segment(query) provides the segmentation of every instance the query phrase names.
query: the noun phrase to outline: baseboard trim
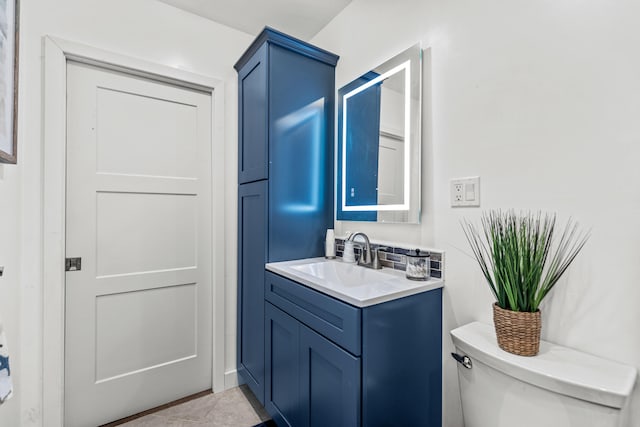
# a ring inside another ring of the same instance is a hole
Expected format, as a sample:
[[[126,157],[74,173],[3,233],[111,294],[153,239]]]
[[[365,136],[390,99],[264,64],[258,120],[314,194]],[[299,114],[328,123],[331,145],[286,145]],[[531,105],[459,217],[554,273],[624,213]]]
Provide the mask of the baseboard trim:
[[[240,385],[238,373],[236,369],[233,370],[225,372],[224,377],[224,386],[225,390]]]

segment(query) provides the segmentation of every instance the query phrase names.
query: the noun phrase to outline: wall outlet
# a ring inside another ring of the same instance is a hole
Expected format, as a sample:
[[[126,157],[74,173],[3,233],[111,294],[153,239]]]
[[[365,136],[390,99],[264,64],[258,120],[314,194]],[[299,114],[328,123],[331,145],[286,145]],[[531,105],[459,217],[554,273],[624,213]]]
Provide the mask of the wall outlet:
[[[450,189],[451,195],[451,207],[480,207],[480,197],[479,176],[473,177],[451,179]]]
[[[463,183],[455,182],[457,183],[452,183],[452,202],[460,203],[463,201],[464,185]]]

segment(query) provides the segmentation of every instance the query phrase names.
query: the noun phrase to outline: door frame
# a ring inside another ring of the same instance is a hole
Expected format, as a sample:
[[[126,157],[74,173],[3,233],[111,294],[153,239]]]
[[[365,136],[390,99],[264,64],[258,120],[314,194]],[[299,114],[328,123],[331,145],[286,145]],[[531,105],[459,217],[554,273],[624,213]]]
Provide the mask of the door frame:
[[[43,36],[44,59],[43,140],[43,178],[43,278],[43,372],[42,418],[45,426],[63,427],[64,423],[64,362],[65,276],[64,261],[65,257],[66,177],[66,122],[67,64],[69,60],[157,80],[209,93],[212,101],[212,196],[212,203],[224,200],[224,82],[220,79],[201,75],[159,64],[138,59],[50,36]],[[224,209],[212,208],[212,260],[212,388],[214,392],[224,390],[225,330],[224,301],[225,297],[224,280],[225,256],[224,245]]]

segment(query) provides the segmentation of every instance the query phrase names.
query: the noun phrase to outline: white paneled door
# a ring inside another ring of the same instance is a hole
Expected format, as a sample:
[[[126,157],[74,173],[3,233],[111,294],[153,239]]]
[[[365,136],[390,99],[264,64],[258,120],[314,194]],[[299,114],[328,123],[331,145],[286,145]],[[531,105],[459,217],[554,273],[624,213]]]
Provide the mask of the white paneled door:
[[[69,62],[67,68],[67,141],[66,257],[81,258],[80,269],[66,272],[65,340],[65,426],[97,426],[211,387],[212,352],[211,225],[211,95],[175,85],[105,69]]]

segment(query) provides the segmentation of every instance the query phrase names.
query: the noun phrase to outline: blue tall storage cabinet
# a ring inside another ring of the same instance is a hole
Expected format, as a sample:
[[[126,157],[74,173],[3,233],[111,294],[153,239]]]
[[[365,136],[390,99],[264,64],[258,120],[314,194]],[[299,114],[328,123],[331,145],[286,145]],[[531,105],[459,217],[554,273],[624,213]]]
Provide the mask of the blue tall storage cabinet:
[[[264,263],[321,256],[324,252],[324,235],[327,228],[333,228],[333,179],[335,66],[338,56],[269,28],[265,28],[235,65],[238,75],[239,96],[238,211],[238,372],[242,380],[247,383],[260,402],[265,403],[265,342]]]

